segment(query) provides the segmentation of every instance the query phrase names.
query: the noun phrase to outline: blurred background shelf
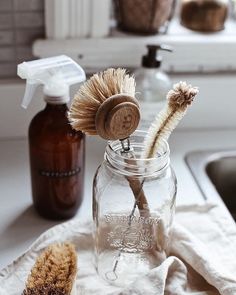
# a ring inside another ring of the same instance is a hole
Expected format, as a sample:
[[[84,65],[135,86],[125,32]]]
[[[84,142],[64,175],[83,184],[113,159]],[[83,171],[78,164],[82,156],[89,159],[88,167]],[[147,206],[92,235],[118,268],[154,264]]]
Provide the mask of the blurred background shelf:
[[[236,22],[231,20],[227,20],[225,30],[212,34],[197,33],[189,30],[180,25],[178,20],[172,20],[167,35],[140,36],[124,33],[114,29],[108,37],[98,38],[75,38],[52,40],[53,39],[38,40],[34,43],[33,50],[34,55],[38,57],[44,57],[62,53],[67,54],[73,58],[90,72],[110,66],[122,66],[134,68],[140,65],[140,58],[146,51],[145,44],[165,43],[173,46],[175,54],[170,55],[163,53],[164,60],[163,69],[174,73],[190,73],[201,72],[205,73],[220,72],[232,72],[236,71],[236,61],[234,57],[236,50]]]

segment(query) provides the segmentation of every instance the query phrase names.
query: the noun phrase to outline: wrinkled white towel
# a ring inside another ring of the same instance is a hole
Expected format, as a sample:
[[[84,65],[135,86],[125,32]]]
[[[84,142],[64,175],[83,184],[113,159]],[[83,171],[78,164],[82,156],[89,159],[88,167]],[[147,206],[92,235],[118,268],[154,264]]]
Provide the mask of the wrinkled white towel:
[[[109,285],[98,277],[93,262],[93,249],[92,226],[91,222],[82,223],[75,219],[57,226],[49,230],[39,237],[26,253],[6,268],[0,272],[0,295],[19,295],[23,291],[25,282],[38,254],[46,247],[50,244],[55,242],[69,240],[76,245],[78,252],[78,265],[79,269],[76,284],[78,295],[162,295],[185,295],[189,294],[196,295],[236,295],[236,225],[220,206],[212,204],[196,205],[178,207],[173,228],[173,235],[171,247],[171,254],[160,266],[153,269],[145,276],[140,277],[129,286],[123,289]]]

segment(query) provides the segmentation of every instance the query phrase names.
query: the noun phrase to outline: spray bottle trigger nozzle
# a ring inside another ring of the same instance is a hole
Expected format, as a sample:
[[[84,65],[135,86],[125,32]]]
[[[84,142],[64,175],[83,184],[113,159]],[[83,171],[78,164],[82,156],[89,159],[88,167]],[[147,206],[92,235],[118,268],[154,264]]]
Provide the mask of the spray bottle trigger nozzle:
[[[33,97],[34,93],[36,89],[39,84],[35,83],[35,81],[32,81],[32,83],[29,79],[26,84],[25,92],[22,102],[21,106],[26,109],[31,101]]]
[[[36,87],[41,84],[44,85],[44,95],[48,97],[57,97],[61,98],[60,102],[68,102],[69,98],[69,86],[84,81],[86,77],[83,69],[73,60],[69,57],[65,55],[61,55],[52,57],[40,59],[32,61],[24,62],[18,65],[17,69],[17,73],[22,79],[26,79],[26,88],[25,93],[22,104],[23,107],[26,108],[30,102],[33,97]]]

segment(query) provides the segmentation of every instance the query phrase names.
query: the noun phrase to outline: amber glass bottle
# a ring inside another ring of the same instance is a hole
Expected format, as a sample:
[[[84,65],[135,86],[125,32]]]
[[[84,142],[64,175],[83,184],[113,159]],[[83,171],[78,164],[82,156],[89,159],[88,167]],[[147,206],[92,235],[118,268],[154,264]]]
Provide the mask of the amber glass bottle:
[[[84,172],[85,160],[85,140],[84,136],[81,132],[77,132],[72,129],[67,118],[67,113],[68,109],[66,104],[53,104],[47,103],[45,109],[38,113],[31,122],[29,129],[29,143],[32,190],[33,201],[36,209],[41,216],[51,219],[66,219],[74,216],[82,201],[83,197]]]

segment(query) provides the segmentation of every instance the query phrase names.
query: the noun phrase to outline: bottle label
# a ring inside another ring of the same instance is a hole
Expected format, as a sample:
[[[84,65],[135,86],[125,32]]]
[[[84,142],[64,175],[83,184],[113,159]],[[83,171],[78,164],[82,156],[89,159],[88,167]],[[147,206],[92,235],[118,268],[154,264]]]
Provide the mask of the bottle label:
[[[57,178],[61,178],[70,177],[78,174],[79,172],[80,174],[81,169],[82,168],[78,167],[77,168],[72,170],[66,171],[55,171],[43,170],[39,170],[39,174],[42,176],[49,177]]]

